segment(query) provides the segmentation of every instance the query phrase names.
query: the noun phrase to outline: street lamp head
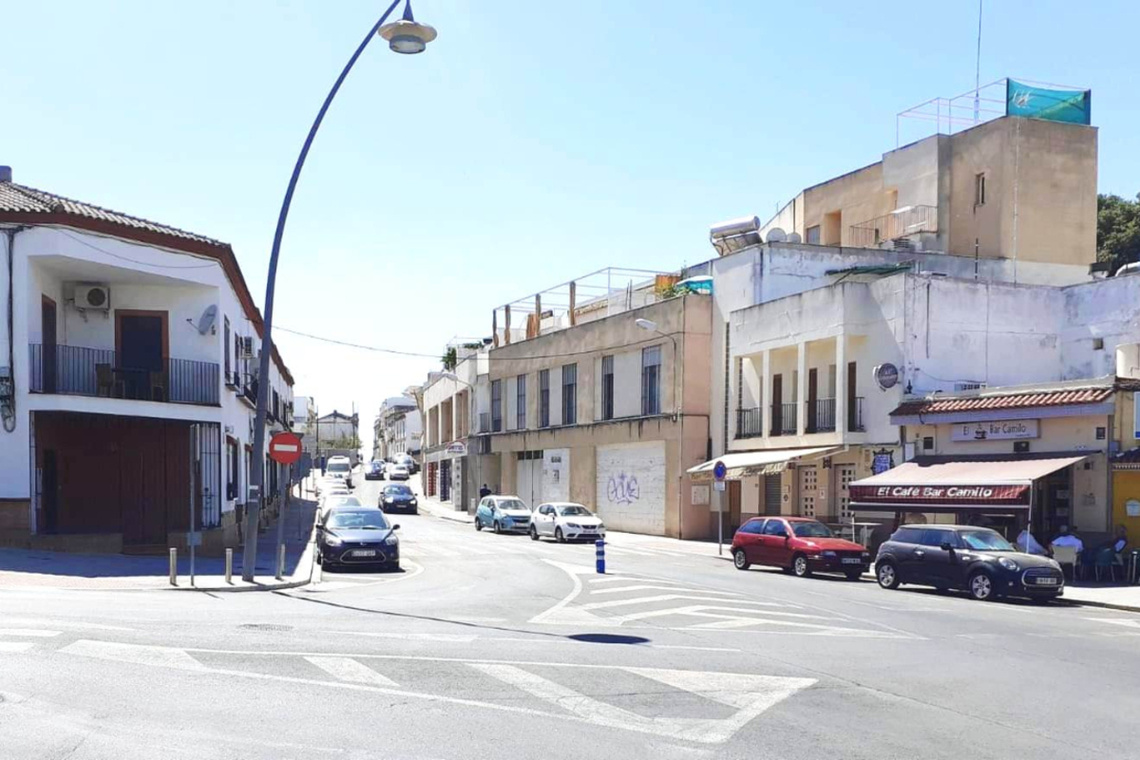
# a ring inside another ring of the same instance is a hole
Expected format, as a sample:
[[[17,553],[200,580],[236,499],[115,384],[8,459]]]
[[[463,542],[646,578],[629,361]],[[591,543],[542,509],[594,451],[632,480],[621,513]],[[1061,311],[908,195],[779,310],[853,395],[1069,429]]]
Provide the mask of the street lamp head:
[[[658,331],[658,325],[654,321],[642,318],[635,319],[635,324],[641,329],[654,332]]]
[[[417,54],[424,51],[427,44],[437,38],[437,31],[431,26],[416,22],[413,15],[410,0],[407,1],[403,16],[400,20],[384,25],[378,30],[378,34],[388,42],[390,49],[394,52],[402,54]]]

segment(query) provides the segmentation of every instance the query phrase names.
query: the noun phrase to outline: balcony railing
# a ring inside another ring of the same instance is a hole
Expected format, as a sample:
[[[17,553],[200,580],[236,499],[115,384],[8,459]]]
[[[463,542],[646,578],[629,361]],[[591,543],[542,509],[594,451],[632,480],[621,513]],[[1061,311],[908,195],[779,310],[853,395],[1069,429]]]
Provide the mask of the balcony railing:
[[[847,411],[848,423],[848,431],[855,432],[862,432],[865,430],[863,422],[863,397],[856,397],[852,399],[854,403],[850,405]]]
[[[743,408],[737,410],[737,419],[736,438],[740,439],[758,437],[762,436],[763,432],[762,415],[762,408],[758,407],[752,408]]]
[[[937,207],[924,205],[914,205],[895,210],[891,213],[849,226],[850,245],[854,247],[871,248],[918,233],[933,233],[938,231]]]
[[[808,400],[808,416],[806,432],[811,433],[832,432],[836,430],[836,398],[825,398],[821,399]]]
[[[771,435],[775,436],[784,435],[793,435],[797,433],[797,403],[785,403],[783,404],[774,404],[772,408]]]
[[[219,364],[171,358],[164,360],[162,371],[121,366],[115,350],[59,345],[53,347],[30,344],[30,391],[34,393],[76,395],[203,405],[218,405],[221,379]]]

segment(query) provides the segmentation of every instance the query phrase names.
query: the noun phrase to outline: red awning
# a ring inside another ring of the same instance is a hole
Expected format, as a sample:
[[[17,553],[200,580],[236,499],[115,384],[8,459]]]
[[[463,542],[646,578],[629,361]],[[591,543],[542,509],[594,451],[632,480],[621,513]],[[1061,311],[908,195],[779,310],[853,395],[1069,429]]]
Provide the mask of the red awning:
[[[1088,455],[1031,455],[1018,457],[973,458],[919,457],[880,474],[851,483],[849,487],[852,508],[867,511],[937,511],[949,509],[996,508],[1025,509],[1029,507],[1033,481],[1083,460]]]

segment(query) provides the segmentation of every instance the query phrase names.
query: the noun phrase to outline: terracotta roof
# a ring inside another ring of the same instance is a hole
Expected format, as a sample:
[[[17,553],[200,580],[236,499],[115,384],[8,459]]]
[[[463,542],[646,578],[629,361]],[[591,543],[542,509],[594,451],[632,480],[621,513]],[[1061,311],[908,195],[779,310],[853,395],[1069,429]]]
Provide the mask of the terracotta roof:
[[[1106,386],[1009,393],[996,392],[991,395],[953,396],[940,396],[905,401],[889,414],[893,416],[906,416],[922,414],[943,414],[968,411],[984,411],[1092,404],[1102,403],[1110,399],[1117,389],[1115,385]]]
[[[226,244],[208,237],[69,198],[33,188],[9,182],[0,182],[0,211],[25,215],[43,214],[46,222],[51,215],[63,214],[82,217],[132,229],[148,231],[222,247]]]

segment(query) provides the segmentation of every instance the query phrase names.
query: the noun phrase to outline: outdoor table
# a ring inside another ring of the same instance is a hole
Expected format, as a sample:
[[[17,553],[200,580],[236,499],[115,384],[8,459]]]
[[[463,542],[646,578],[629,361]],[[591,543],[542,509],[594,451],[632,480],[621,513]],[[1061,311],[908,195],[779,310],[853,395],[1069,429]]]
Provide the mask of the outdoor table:
[[[121,381],[124,389],[124,396],[129,399],[148,400],[150,395],[149,380],[149,370],[140,368],[114,367],[113,372],[117,380]]]

